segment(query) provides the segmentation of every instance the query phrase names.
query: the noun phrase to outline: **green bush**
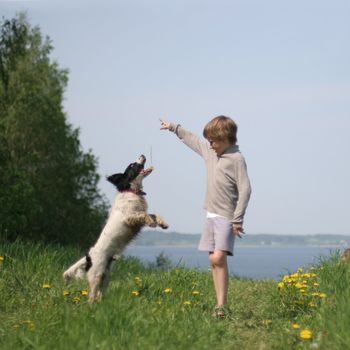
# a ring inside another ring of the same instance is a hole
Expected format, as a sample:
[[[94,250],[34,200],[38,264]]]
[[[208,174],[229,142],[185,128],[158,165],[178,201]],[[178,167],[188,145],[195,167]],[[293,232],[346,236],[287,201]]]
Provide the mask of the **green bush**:
[[[17,18],[0,22],[0,202],[0,239],[15,240],[19,237],[30,240],[49,242],[76,243],[87,247],[93,242],[107,215],[107,202],[99,192],[98,187],[97,161],[91,152],[83,152],[79,139],[79,130],[72,127],[67,121],[63,108],[63,97],[68,78],[68,71],[59,68],[58,64],[50,59],[52,44],[48,38],[43,38],[38,27],[32,28],[22,13]]]

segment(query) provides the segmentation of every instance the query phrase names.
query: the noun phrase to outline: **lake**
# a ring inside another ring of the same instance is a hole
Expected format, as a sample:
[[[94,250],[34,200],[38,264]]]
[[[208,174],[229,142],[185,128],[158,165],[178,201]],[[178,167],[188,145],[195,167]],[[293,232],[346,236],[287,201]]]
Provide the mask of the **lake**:
[[[235,275],[257,279],[272,278],[277,280],[280,276],[293,271],[300,267],[305,267],[318,262],[320,257],[324,257],[329,256],[332,251],[341,249],[342,248],[307,246],[256,246],[252,247],[242,246],[235,246],[235,256],[228,259],[230,275]],[[135,256],[145,263],[155,263],[156,257],[163,252],[172,262],[174,266],[178,265],[190,268],[196,268],[205,271],[209,269],[208,257],[206,252],[198,251],[197,247],[189,246],[135,246],[131,245],[126,250],[124,256]]]

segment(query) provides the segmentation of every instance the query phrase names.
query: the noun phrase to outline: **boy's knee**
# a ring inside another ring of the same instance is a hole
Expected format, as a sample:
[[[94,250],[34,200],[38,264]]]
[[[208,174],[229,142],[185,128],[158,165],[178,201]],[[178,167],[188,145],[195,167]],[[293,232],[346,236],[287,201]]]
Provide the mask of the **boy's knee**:
[[[221,266],[221,267],[226,265],[227,257],[227,253],[222,251],[215,251],[209,255],[209,260],[212,266]]]

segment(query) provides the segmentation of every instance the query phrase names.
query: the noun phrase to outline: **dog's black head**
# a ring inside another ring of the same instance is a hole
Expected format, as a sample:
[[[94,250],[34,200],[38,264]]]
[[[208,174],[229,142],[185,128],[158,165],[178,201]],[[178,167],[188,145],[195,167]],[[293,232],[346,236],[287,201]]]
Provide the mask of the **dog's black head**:
[[[114,174],[108,177],[107,176],[107,180],[116,186],[119,191],[131,190],[139,194],[144,194],[142,191],[142,180],[153,171],[153,167],[144,170],[144,165],[146,161],[146,156],[142,155],[133,163],[129,164],[124,173],[120,173]]]

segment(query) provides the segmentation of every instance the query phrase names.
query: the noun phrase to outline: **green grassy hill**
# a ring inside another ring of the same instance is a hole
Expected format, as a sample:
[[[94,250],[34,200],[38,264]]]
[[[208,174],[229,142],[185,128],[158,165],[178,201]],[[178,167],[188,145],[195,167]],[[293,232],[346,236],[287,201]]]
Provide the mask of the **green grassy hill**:
[[[91,306],[87,302],[86,283],[81,281],[68,285],[63,284],[61,275],[65,268],[82,254],[77,249],[18,243],[0,244],[0,349],[56,349],[60,350],[99,349],[231,349],[350,349],[350,264],[341,262],[337,255],[321,262],[308,271],[300,270],[277,281],[230,278],[229,300],[231,313],[226,320],[217,320],[212,315],[215,300],[210,273],[180,268],[160,269],[147,269],[135,258],[122,259],[115,264],[111,283],[102,301]]]

